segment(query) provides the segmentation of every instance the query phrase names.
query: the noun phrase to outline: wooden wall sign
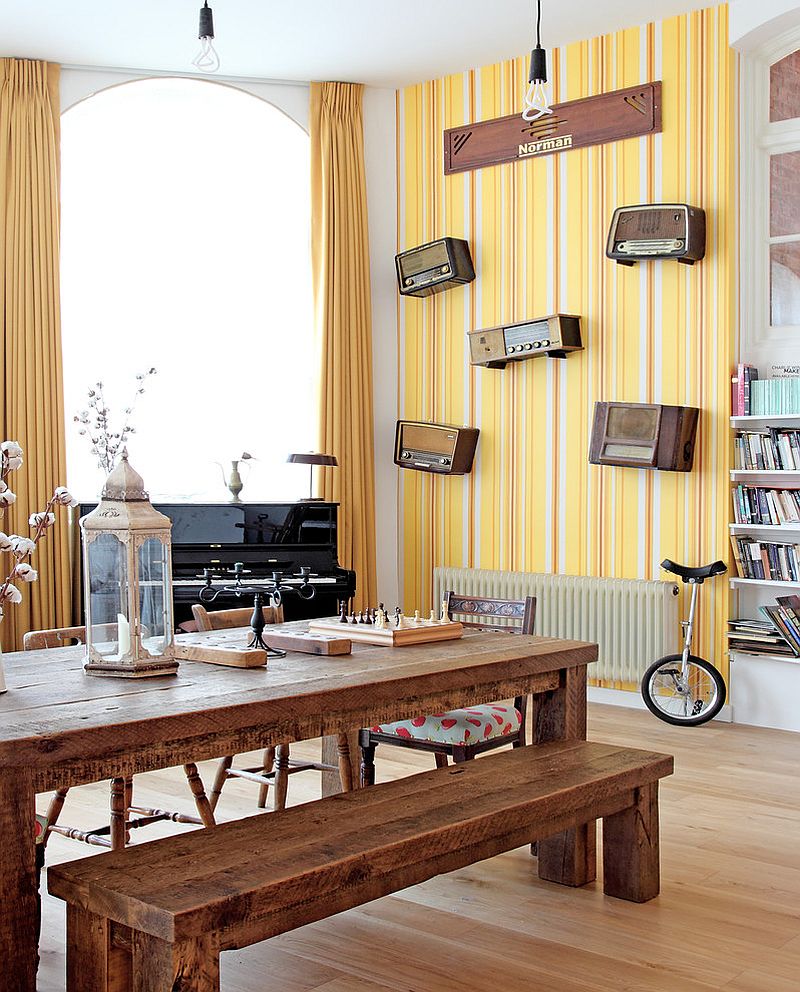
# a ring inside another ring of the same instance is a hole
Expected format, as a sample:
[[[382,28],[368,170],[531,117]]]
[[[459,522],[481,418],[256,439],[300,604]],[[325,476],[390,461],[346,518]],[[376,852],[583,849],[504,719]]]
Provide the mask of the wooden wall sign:
[[[446,175],[526,158],[552,154],[574,148],[586,147],[661,131],[661,82],[658,81],[553,106],[553,113],[533,122],[527,122],[518,114],[444,130],[444,171]]]

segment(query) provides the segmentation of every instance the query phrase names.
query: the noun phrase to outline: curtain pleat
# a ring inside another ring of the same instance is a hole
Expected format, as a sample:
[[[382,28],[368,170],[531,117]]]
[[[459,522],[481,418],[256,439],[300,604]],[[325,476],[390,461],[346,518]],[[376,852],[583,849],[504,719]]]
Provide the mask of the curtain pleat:
[[[54,489],[66,481],[65,433],[60,318],[59,258],[60,114],[59,85],[60,67],[46,62],[0,58],[0,335],[0,357],[2,361],[2,396],[0,400],[0,438],[18,441],[25,451],[25,464],[7,479],[17,498],[0,526],[7,533],[29,534],[28,515],[43,508]],[[23,632],[70,624],[72,586],[66,513],[60,513],[56,526],[40,542],[33,563],[39,574],[39,582],[23,586],[24,603],[8,607],[0,631],[4,650],[19,648]],[[7,562],[0,562],[3,577]]]
[[[339,563],[357,571],[356,609],[376,605],[374,443],[370,274],[362,106],[363,85],[328,82],[311,85],[311,115],[312,260],[316,330],[319,338],[320,451],[336,455],[340,467],[321,471],[323,498],[339,502]]]

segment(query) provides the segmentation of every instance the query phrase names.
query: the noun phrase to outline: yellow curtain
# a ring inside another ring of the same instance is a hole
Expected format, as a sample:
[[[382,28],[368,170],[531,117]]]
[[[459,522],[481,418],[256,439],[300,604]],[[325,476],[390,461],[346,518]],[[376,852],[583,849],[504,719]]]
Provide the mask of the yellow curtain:
[[[375,516],[371,307],[365,166],[364,161],[362,103],[363,85],[328,82],[312,84],[310,111],[312,207],[312,261],[316,328],[321,342],[320,395],[320,451],[336,455],[340,467],[322,470],[322,494],[326,499],[339,501],[339,551],[341,564],[357,572],[356,609],[376,605]]]
[[[26,463],[7,480],[17,497],[0,526],[5,532],[29,535],[28,514],[43,509],[54,488],[66,481],[65,437],[60,318],[59,259],[59,137],[60,133],[59,66],[46,62],[0,58],[0,322],[0,355],[2,359],[2,396],[0,400],[0,438],[18,441],[24,449]],[[7,606],[0,630],[4,650],[20,647],[22,632],[68,624],[71,616],[71,583],[66,513],[61,512],[57,524],[40,543],[33,562],[40,581],[23,587],[23,604]],[[0,561],[4,577],[6,560]]]

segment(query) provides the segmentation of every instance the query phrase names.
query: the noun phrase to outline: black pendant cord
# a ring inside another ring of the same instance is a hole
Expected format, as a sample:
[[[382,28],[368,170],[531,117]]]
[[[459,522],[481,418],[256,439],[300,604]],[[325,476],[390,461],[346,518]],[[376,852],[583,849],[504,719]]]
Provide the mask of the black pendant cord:
[[[537,0],[537,9],[536,32],[536,39],[537,47],[541,47],[540,31],[541,25],[541,0]]]

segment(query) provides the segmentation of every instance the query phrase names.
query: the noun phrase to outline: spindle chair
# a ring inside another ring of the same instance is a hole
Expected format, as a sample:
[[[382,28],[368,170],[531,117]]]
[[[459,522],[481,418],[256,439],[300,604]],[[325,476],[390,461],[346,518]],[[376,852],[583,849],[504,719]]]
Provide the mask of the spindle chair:
[[[273,809],[285,810],[288,790],[288,779],[291,774],[308,770],[337,772],[342,779],[343,788],[347,789],[352,777],[349,753],[343,753],[340,746],[340,761],[338,766],[317,762],[291,759],[289,744],[283,744],[265,749],[260,766],[248,768],[237,768],[233,766],[235,755],[227,755],[220,761],[210,795],[211,810],[215,812],[223,788],[228,779],[235,778],[251,781],[259,785],[258,808],[266,808],[269,788],[273,787]],[[201,605],[192,605],[192,612],[199,631],[208,631],[249,626],[253,608],[233,609],[210,612]],[[269,625],[283,622],[283,607],[264,606],[263,611],[265,622]]]
[[[59,821],[69,790],[65,788],[56,790],[51,800],[45,817],[41,843],[44,848],[51,832],[92,845],[107,847],[116,850],[124,847],[130,838],[131,830],[162,821],[208,826],[215,826],[215,818],[196,765],[192,763],[184,765],[184,770],[197,810],[199,817],[133,804],[133,778],[115,778],[111,780],[109,824],[87,831],[60,825]],[[23,649],[27,651],[44,650],[76,644],[83,644],[86,640],[86,627],[82,626],[27,632],[23,638]],[[107,633],[109,637],[116,637],[116,624],[96,625],[95,630]]]

